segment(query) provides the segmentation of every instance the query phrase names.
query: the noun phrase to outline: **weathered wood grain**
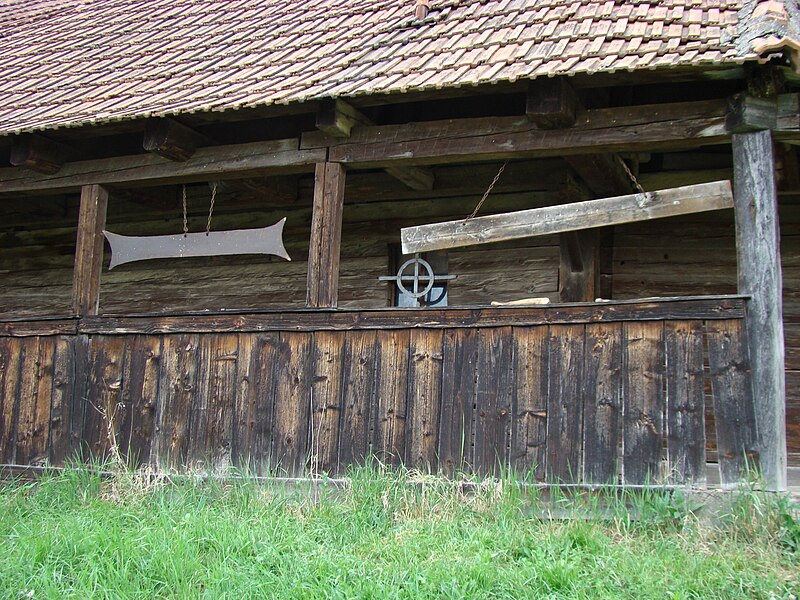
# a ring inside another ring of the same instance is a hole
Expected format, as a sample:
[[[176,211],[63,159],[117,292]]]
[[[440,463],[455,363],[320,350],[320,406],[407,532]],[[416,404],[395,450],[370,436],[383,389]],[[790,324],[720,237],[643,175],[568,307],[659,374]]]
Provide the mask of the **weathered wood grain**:
[[[343,404],[347,399],[342,396],[343,374],[343,367],[345,356],[341,333],[335,332],[320,331],[314,333],[312,394],[313,400],[310,427],[310,462],[309,467],[312,473],[321,473],[332,474],[338,471],[339,430]]]
[[[701,486],[705,484],[706,478],[704,383],[703,321],[665,322],[666,382],[666,422],[668,477],[674,483]]]
[[[479,333],[477,349],[475,411],[474,457],[473,468],[476,473],[483,475],[501,473],[509,468],[509,451],[511,432],[512,391],[513,373],[512,350],[512,332],[511,327],[485,329]]]
[[[586,326],[583,405],[583,481],[592,484],[616,484],[618,471],[617,465],[622,406],[621,400],[622,358],[622,326],[618,324],[591,324]]]
[[[311,237],[309,249],[306,305],[310,307],[337,307],[338,294],[339,268],[341,249],[342,216],[345,186],[345,169],[341,164],[324,162],[317,165],[315,176],[314,201],[311,229]]]
[[[648,323],[627,323],[623,326],[624,336],[624,374],[622,399],[623,409],[622,457],[623,484],[657,484],[661,479],[661,453],[663,442],[663,420],[664,404],[663,391],[664,357],[663,322]]]
[[[28,464],[31,459],[31,439],[33,435],[37,392],[39,376],[39,367],[38,363],[42,338],[36,337],[26,339],[20,348],[21,356],[19,375],[19,383],[15,424],[14,446],[15,450],[15,461],[21,464]]]
[[[410,227],[401,229],[402,253],[408,254],[510,240],[607,226],[729,208],[734,205],[729,181],[722,181],[649,192],[579,202],[461,220]]]
[[[215,408],[211,405],[214,384],[213,377],[213,372],[215,364],[215,341],[218,336],[200,336],[197,347],[196,360],[196,382],[193,394],[179,397],[188,403],[186,409],[189,416],[187,428],[187,466],[191,469],[199,469],[210,464],[211,456],[211,451],[209,447],[209,414]]]
[[[373,401],[376,370],[376,331],[354,331],[344,333],[344,354],[342,365],[341,416],[339,422],[339,442],[338,465],[339,470],[362,463],[369,453],[370,445],[370,421],[371,405]]]
[[[376,414],[374,420],[372,449],[376,459],[385,464],[396,466],[402,463],[406,454],[406,431],[408,422],[409,356],[411,344],[409,330],[395,330],[393,331],[379,331],[377,341],[377,368],[375,388],[376,392]]]
[[[82,188],[80,205],[72,290],[72,309],[74,315],[94,315],[98,314],[100,291],[100,279],[103,260],[103,240],[102,231],[105,226],[108,201],[108,190],[98,185],[87,185]]]
[[[66,460],[72,458],[71,454],[74,449],[74,445],[71,436],[70,423],[71,419],[70,414],[73,408],[73,396],[75,392],[75,350],[74,339],[59,336],[56,341],[53,369],[52,396],[50,416],[49,457],[51,465],[62,466]],[[2,351],[4,339],[0,338],[0,362],[3,361]],[[2,375],[0,375],[0,390],[3,389]],[[0,425],[0,433],[4,429]]]
[[[473,449],[474,416],[473,407],[476,401],[476,391],[478,340],[478,331],[469,329],[450,329],[443,332],[443,357],[441,399],[441,413],[439,427],[439,439],[438,456],[440,470],[450,475],[460,472],[468,472],[472,471],[474,454]],[[490,383],[484,382],[484,390]]]
[[[35,390],[35,394],[31,399],[34,404],[33,420],[30,440],[29,455],[26,463],[39,465],[48,463],[50,444],[50,421],[53,396],[53,386],[56,345],[57,338],[50,336],[39,338],[39,350],[36,360],[37,378]]]
[[[740,321],[721,321],[706,323],[709,366],[713,399],[717,449],[721,483],[723,487],[734,487],[750,475],[748,469],[754,470],[759,468],[760,459],[756,439],[756,421],[750,362],[747,352],[747,344],[744,323]]]
[[[130,404],[130,427],[123,427],[123,432],[127,437],[127,456],[130,463],[134,465],[149,463],[151,445],[153,441],[160,371],[160,365],[162,350],[162,336],[136,336],[128,344],[129,359],[125,362],[128,375],[126,381],[127,400]]]
[[[761,467],[767,487],[772,490],[784,491],[787,484],[786,432],[782,280],[778,213],[772,138],[770,131],[734,134],[732,141],[734,164],[736,235],[739,292],[752,296],[748,306],[747,346],[751,360],[753,389],[758,392],[754,395],[757,438]]]
[[[151,447],[150,461],[167,469],[171,466],[179,468],[186,467],[189,441],[192,400],[197,394],[198,349],[200,342],[200,336],[192,335],[168,335],[163,337],[153,440]]]
[[[69,162],[58,173],[51,175],[33,173],[19,167],[0,169],[0,193],[47,190],[55,192],[71,192],[85,185],[99,184],[103,185],[129,183],[156,185],[167,182],[176,183],[198,180],[207,181],[211,176],[224,174],[226,178],[246,177],[253,175],[310,172],[314,164],[325,159],[325,151],[320,149],[298,150],[298,139],[288,139],[202,148],[182,164],[151,154],[141,154],[103,159]]]
[[[253,428],[247,449],[249,459],[248,464],[255,473],[261,475],[272,474],[276,468],[273,452],[273,435],[275,427],[275,417],[278,377],[281,355],[280,335],[276,333],[255,334],[254,363],[252,374],[254,378],[253,393],[248,410],[248,426]]]
[[[549,328],[548,351],[549,378],[548,387],[547,418],[547,445],[546,476],[549,481],[558,482],[579,482],[581,477],[581,458],[583,395],[583,368],[585,327],[581,325],[553,325]]]
[[[544,480],[546,471],[549,365],[549,341],[548,328],[544,326],[530,328],[518,327],[513,328],[513,372],[514,376],[513,395],[513,414],[511,440],[511,464],[516,470],[524,475],[532,472],[537,480]]]
[[[430,309],[415,311],[392,309],[315,311],[297,310],[227,314],[140,315],[89,317],[80,320],[79,331],[84,334],[161,333],[222,333],[233,330],[242,332],[342,330],[357,329],[386,329],[517,326],[532,326],[553,323],[575,323],[696,319],[742,319],[745,313],[745,299],[737,296],[660,298],[569,305],[550,305],[542,307],[489,307]]]
[[[275,367],[276,385],[274,428],[272,443],[272,455],[275,461],[275,467],[289,476],[302,474],[306,468],[308,456],[309,419],[311,407],[311,386],[312,368],[311,353],[312,335],[307,333],[281,333],[278,357]]]
[[[208,454],[206,464],[221,473],[232,464],[233,427],[234,409],[237,403],[238,387],[237,383],[238,335],[234,333],[215,336],[212,351],[212,359],[209,373],[207,439],[205,446]]]
[[[110,458],[109,451],[117,445],[120,432],[120,413],[122,401],[121,391],[124,385],[122,378],[123,372],[126,340],[125,336],[97,336],[91,340],[89,358],[89,380],[87,392],[87,402],[84,414],[83,441],[85,447],[91,456],[103,459]]]
[[[437,437],[439,428],[443,338],[443,331],[427,329],[416,329],[411,331],[409,350],[409,376],[406,432],[407,436],[405,465],[429,471],[437,468]]]
[[[22,362],[22,352],[23,340],[6,338],[0,338],[0,362],[3,366],[0,370],[0,396],[2,411],[0,415],[0,458],[5,463],[10,464],[15,462],[15,423],[18,410],[18,392],[20,381],[20,366]]]

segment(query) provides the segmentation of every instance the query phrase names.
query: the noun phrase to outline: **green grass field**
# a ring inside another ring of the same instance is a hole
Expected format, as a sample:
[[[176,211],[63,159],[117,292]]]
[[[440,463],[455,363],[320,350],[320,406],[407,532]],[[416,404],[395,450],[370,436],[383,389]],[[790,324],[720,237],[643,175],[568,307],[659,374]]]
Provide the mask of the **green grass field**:
[[[800,589],[799,532],[788,499],[748,492],[728,504],[711,526],[695,516],[681,497],[638,493],[600,508],[597,500],[551,499],[546,503],[521,492],[517,482],[486,482],[468,493],[441,479],[415,486],[411,474],[390,474],[365,469],[354,472],[352,486],[315,497],[272,484],[243,481],[227,484],[192,481],[155,482],[128,472],[109,482],[85,471],[65,472],[34,483],[12,483],[0,487],[0,597],[5,598],[749,598],[794,598]],[[543,519],[541,510],[548,505],[575,516],[571,519]]]

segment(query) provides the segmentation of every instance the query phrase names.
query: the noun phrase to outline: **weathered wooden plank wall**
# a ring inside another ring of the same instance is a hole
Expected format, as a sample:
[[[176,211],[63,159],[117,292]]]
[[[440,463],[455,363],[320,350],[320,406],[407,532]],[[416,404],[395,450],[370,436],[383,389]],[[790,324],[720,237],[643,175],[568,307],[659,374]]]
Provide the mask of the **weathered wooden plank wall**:
[[[702,388],[707,381],[713,389],[723,482],[734,483],[752,454],[750,429],[753,419],[746,355],[742,355],[743,300],[731,301],[713,318],[683,319],[628,320],[640,315],[617,305],[610,322],[592,323],[593,316],[564,306],[562,322],[530,323],[526,312],[507,310],[505,326],[491,320],[385,330],[350,323],[328,330],[211,333],[89,334],[0,337],[0,388],[2,395],[0,458],[7,463],[61,463],[80,447],[91,456],[106,457],[114,446],[131,460],[175,468],[219,469],[235,464],[259,473],[305,474],[310,471],[338,474],[373,455],[383,462],[434,471],[492,474],[511,467],[545,480],[596,483],[704,482],[705,466]],[[707,346],[712,370],[704,371],[703,343]]]

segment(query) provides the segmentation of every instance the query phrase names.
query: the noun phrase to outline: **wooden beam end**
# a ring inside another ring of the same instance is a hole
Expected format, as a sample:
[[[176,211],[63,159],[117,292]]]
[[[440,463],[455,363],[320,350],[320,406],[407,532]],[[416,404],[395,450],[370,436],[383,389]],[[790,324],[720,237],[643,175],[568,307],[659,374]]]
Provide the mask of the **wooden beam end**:
[[[530,82],[526,105],[526,113],[529,119],[542,129],[554,129],[570,127],[575,124],[579,105],[579,101],[571,85],[562,77],[554,78],[538,79]]]
[[[11,147],[10,162],[13,166],[23,167],[42,174],[55,174],[60,170],[69,154],[69,149],[64,145],[53,141],[39,135],[30,134],[18,137]]]
[[[744,93],[733,96],[729,101],[729,107],[726,117],[726,130],[730,133],[741,133],[776,129],[778,125],[778,104],[776,98],[759,98]]]

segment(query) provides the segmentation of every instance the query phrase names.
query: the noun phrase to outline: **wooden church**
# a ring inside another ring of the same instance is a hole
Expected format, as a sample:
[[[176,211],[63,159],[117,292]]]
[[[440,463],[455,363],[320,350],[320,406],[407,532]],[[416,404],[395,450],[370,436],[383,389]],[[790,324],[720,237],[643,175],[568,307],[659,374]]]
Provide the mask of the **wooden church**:
[[[757,467],[771,489],[785,489],[787,464],[800,461],[800,97],[800,7],[787,0],[20,0],[0,4],[0,464],[54,465],[120,451],[131,463],[222,472],[233,465],[266,474],[338,474],[367,459],[449,474],[493,474],[508,468],[549,483],[682,485],[735,484]]]

